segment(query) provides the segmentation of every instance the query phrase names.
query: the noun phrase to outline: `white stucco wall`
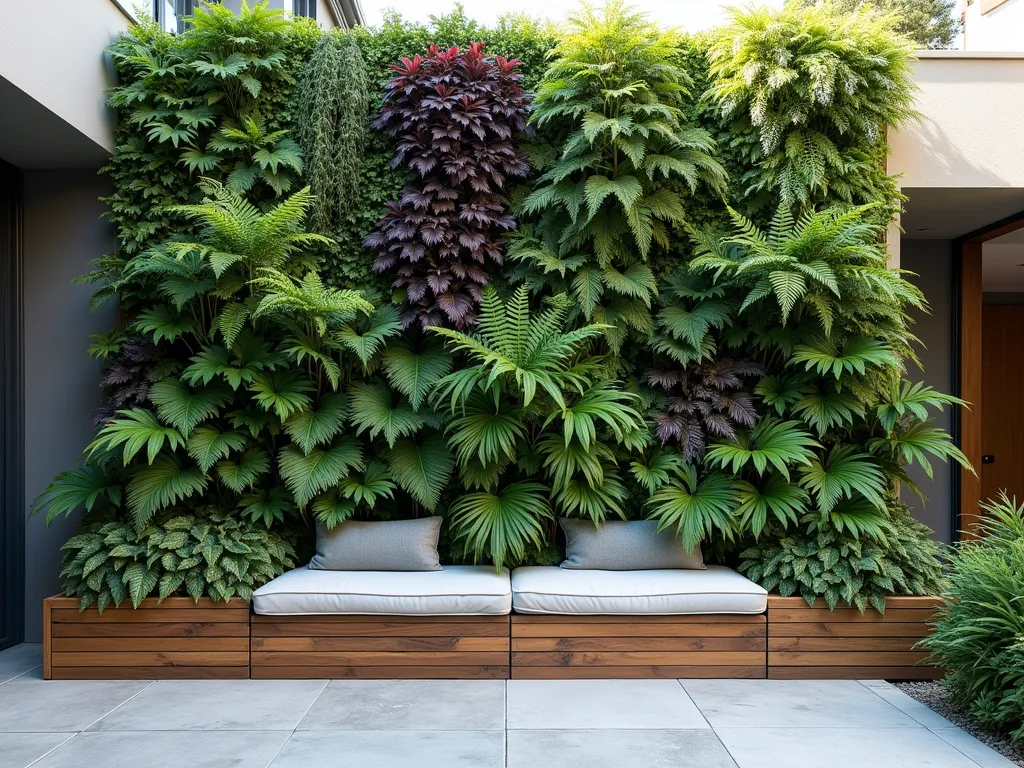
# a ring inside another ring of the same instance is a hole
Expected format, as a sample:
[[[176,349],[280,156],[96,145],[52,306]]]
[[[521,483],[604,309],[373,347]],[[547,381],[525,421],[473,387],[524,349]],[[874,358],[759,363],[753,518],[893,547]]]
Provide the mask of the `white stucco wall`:
[[[29,3],[12,0],[0,0],[0,75],[102,147],[113,150],[112,115],[105,106],[106,90],[113,82],[112,67],[102,52],[119,31],[127,28],[130,21],[120,7],[111,0],[34,0]]]
[[[922,119],[890,134],[889,173],[902,174],[900,183],[903,188],[922,187],[957,188],[984,187],[1024,187],[1024,54],[995,55],[953,51],[922,51],[915,65],[915,80],[920,89],[915,105],[922,115]],[[1010,0],[1023,4],[1024,0]],[[1024,25],[1019,33],[1024,36]]]
[[[983,0],[975,0],[964,8],[964,49],[968,51],[1024,51],[1024,0],[1007,0],[986,13],[982,13]]]

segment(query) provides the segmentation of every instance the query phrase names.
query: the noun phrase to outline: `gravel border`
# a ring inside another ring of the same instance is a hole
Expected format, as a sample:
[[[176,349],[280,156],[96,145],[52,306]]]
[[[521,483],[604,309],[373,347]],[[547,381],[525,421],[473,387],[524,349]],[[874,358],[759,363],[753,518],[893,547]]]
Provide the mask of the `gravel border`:
[[[939,682],[895,682],[894,685],[902,691],[952,722],[1018,766],[1024,767],[1024,745],[1015,745],[1005,736],[991,731],[959,707],[952,701],[948,690]]]

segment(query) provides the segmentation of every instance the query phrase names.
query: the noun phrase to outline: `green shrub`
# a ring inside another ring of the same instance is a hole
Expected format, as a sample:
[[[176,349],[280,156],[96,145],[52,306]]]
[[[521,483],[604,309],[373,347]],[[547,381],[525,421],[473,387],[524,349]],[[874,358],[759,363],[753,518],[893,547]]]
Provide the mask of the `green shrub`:
[[[1024,507],[1003,492],[996,501],[982,504],[979,539],[962,543],[951,561],[948,589],[943,593],[946,601],[935,623],[935,632],[922,643],[947,671],[945,682],[955,699],[986,725],[1009,734],[1015,742],[1024,741]]]
[[[116,606],[128,599],[135,608],[151,594],[161,600],[172,595],[186,594],[196,600],[206,596],[215,601],[226,601],[236,596],[249,601],[255,589],[294,566],[294,548],[279,534],[215,508],[199,508],[192,514],[162,518],[139,531],[132,524],[117,520],[93,523],[63,546],[64,557],[61,575],[67,596],[79,598],[82,610],[95,603],[100,611],[112,604]]]
[[[544,162],[534,159],[541,174],[522,207],[534,222],[510,248],[509,258],[524,265],[518,276],[534,288],[569,293],[582,322],[602,323],[607,344],[618,353],[630,331],[642,337],[652,331],[651,303],[658,290],[655,276],[647,263],[652,254],[668,251],[677,228],[685,222],[684,198],[703,186],[721,190],[726,174],[714,156],[715,144],[706,130],[686,122],[683,108],[690,97],[688,76],[678,65],[681,40],[674,32],[665,32],[618,0],[610,0],[601,10],[588,7],[569,18],[570,28],[555,50],[553,63],[541,80],[531,120],[557,150]]]
[[[897,127],[914,117],[910,62],[915,45],[893,31],[898,19],[861,5],[852,10],[840,9],[828,3],[806,7],[797,0],[791,0],[779,11],[760,6],[733,10],[732,23],[712,33],[710,51],[712,82],[708,95],[727,124],[735,144],[742,147],[749,167],[744,176],[748,194],[773,207],[780,200],[787,205],[840,201],[855,204],[883,202],[882,220],[888,220],[900,201],[895,181],[884,172],[886,126]]]
[[[939,549],[927,527],[914,520],[904,505],[894,505],[888,512],[889,532],[884,541],[854,536],[831,529],[786,531],[772,530],[758,543],[742,552],[740,571],[766,589],[784,596],[800,595],[811,605],[817,597],[823,597],[832,610],[841,602],[854,606],[863,612],[870,606],[884,614],[886,597],[892,595],[935,595],[942,586],[942,570],[938,559]]]

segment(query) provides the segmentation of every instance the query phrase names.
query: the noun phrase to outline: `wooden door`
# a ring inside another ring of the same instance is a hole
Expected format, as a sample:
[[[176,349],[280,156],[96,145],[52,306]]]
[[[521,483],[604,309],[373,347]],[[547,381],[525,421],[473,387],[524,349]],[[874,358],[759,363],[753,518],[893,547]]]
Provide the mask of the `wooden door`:
[[[980,468],[982,500],[992,499],[1001,489],[1016,497],[1019,503],[1024,502],[1024,306],[984,306],[982,312],[982,447],[983,461]],[[987,463],[987,457],[992,457],[991,463]]]

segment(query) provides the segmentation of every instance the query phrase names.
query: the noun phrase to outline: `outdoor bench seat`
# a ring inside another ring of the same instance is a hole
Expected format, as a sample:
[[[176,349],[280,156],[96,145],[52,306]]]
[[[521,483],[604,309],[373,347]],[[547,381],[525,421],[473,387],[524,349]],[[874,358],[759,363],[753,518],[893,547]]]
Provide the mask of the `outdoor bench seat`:
[[[686,570],[676,569],[620,571],[563,569],[558,567],[527,567],[515,569],[512,576],[513,608],[520,614],[616,615],[760,614],[766,612],[768,591],[727,567],[711,565],[705,570]]]
[[[255,591],[252,602],[255,613],[261,615],[307,615],[374,614],[411,616],[506,615],[511,612],[512,602],[509,574],[505,568],[499,573],[491,566],[447,566],[441,571],[348,571],[314,570],[303,567],[287,572]]]
[[[505,679],[509,678],[511,588],[507,569],[497,574],[493,567],[447,566],[443,570],[424,572],[291,570],[254,592],[251,622],[251,677],[255,679],[294,678],[392,678]]]
[[[736,572],[718,565],[703,570],[604,571],[535,567],[517,568],[512,575],[513,600],[511,677],[529,679],[578,678],[764,678],[766,674],[767,632],[766,617],[767,591]]]

